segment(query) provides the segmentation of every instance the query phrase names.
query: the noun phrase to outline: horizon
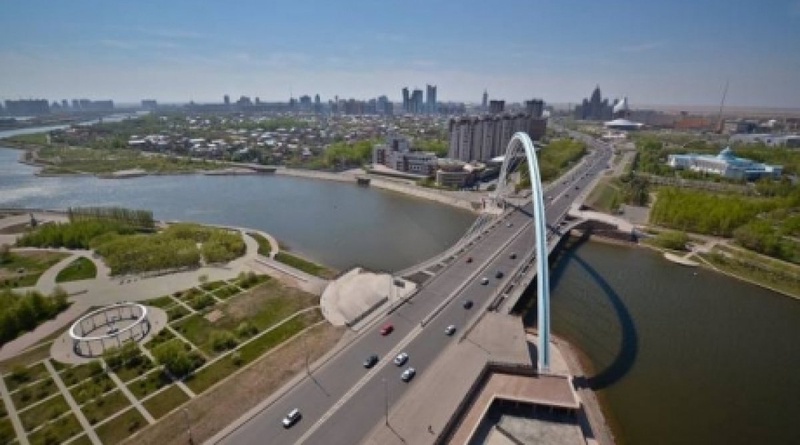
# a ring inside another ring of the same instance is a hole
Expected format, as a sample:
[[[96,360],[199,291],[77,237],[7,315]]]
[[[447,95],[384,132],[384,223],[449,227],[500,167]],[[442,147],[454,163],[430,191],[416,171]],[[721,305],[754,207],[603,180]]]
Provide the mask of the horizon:
[[[494,8],[472,0],[456,4],[420,1],[375,3],[364,0],[352,0],[348,3],[278,2],[265,5],[249,0],[236,5],[199,5],[183,0],[164,5],[153,2],[108,4],[85,0],[62,5],[35,1],[5,5],[7,13],[0,17],[0,99],[45,98],[49,101],[78,98],[111,99],[119,103],[138,103],[143,99],[154,99],[162,103],[217,103],[227,93],[234,102],[240,96],[258,97],[265,102],[285,102],[291,97],[319,94],[325,103],[334,97],[368,99],[383,95],[398,103],[402,87],[424,89],[426,84],[436,85],[439,102],[479,103],[485,88],[490,98],[518,102],[539,97],[551,104],[578,104],[599,84],[605,99],[628,97],[632,104],[657,104],[661,107],[718,107],[727,81],[731,82],[725,106],[796,109],[800,106],[800,87],[794,79],[800,68],[800,0],[774,0],[769,7],[753,8],[742,0],[677,1],[666,5],[644,4],[621,0],[564,5],[546,1],[509,0],[505,8]],[[509,26],[513,18],[526,17],[522,26]]]

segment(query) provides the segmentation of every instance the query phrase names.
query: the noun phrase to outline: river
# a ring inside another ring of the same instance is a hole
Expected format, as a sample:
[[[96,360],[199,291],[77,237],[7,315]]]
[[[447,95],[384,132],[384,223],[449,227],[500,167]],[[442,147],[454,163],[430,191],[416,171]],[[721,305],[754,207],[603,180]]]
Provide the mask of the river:
[[[567,252],[552,270],[552,328],[582,350],[595,369],[591,383],[598,388],[620,442],[633,444],[746,443],[800,443],[800,429],[792,423],[800,417],[800,346],[800,302],[719,274],[676,265],[645,249],[587,243]],[[460,210],[388,192],[347,184],[280,176],[153,176],[118,180],[83,177],[36,178],[34,168],[17,163],[18,151],[0,148],[0,207],[57,208],[86,205],[114,205],[153,210],[156,217],[252,227],[267,231],[300,252],[324,264],[343,270],[355,264],[381,270],[398,270],[436,254],[458,238],[474,219],[474,215]]]
[[[586,243],[567,252],[554,266],[551,273],[552,330],[580,348],[593,366],[591,385],[597,388],[621,444],[800,444],[800,430],[795,423],[800,417],[800,301],[707,270],[682,266],[664,260],[659,254],[647,249]],[[526,321],[533,322],[536,315],[529,313]]]
[[[90,176],[74,177],[35,177],[36,168],[17,163],[21,151],[0,148],[0,207],[50,208],[57,209],[82,206],[116,206],[152,210],[157,219],[235,225],[260,229],[272,234],[291,249],[340,271],[359,264],[377,270],[393,271],[402,269],[438,254],[456,241],[475,220],[473,213],[396,193],[362,187],[353,184],[271,175],[226,176],[202,175],[149,176],[123,179],[102,179]]]

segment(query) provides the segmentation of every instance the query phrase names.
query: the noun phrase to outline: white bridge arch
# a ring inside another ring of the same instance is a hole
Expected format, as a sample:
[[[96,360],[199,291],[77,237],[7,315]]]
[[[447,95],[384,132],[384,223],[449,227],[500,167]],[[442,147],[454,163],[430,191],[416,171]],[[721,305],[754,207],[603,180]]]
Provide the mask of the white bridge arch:
[[[516,132],[508,144],[496,189],[492,196],[491,204],[498,210],[502,211],[508,203],[507,198],[514,194],[516,185],[512,182],[508,172],[515,173],[523,160],[522,151],[527,162],[532,192],[531,196],[533,209],[535,238],[535,251],[537,267],[537,318],[539,339],[538,350],[538,371],[548,371],[550,367],[550,297],[546,219],[544,208],[543,193],[535,147],[528,134],[523,132]]]

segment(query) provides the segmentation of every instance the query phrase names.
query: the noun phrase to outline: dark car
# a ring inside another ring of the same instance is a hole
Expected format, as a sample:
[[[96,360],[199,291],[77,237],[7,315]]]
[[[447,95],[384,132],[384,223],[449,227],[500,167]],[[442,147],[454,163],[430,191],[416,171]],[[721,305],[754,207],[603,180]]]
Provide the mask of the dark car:
[[[469,309],[473,307],[473,303],[471,300],[467,300],[463,303],[463,307],[466,309]]]
[[[504,275],[505,274],[501,271],[497,271],[495,275],[496,278],[499,279],[503,277]]]
[[[512,260],[517,258],[517,254],[515,253],[511,253],[510,255],[510,259],[512,259]]]
[[[466,263],[471,263],[473,262],[473,258],[472,257],[468,257],[466,260]]]
[[[374,354],[372,354],[363,363],[364,367],[368,369],[373,367],[379,360],[378,355]]]
[[[385,336],[391,333],[394,329],[393,325],[391,324],[386,324],[385,327],[384,325],[380,331],[380,332],[381,335]]]

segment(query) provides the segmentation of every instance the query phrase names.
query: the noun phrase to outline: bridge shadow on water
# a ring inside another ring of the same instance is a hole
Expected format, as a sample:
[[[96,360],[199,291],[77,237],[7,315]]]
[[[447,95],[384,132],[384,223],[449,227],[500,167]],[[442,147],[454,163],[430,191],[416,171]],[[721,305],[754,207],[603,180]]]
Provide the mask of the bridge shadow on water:
[[[564,252],[558,252],[561,248],[551,257],[551,261],[556,267],[550,272],[550,285],[551,289],[555,288],[563,278],[568,262],[573,261],[584,270],[601,292],[598,296],[604,296],[610,304],[618,320],[621,333],[621,343],[618,351],[609,365],[592,376],[575,376],[575,385],[579,387],[587,387],[593,390],[599,390],[609,387],[622,379],[632,368],[638,355],[639,340],[635,325],[630,313],[619,295],[600,273],[582,258],[574,253],[576,249],[588,241],[590,233],[586,233],[580,238],[566,241],[567,246],[563,248]],[[525,315],[525,321],[528,326],[534,324],[536,319],[536,287],[534,282],[529,287],[530,308]]]

